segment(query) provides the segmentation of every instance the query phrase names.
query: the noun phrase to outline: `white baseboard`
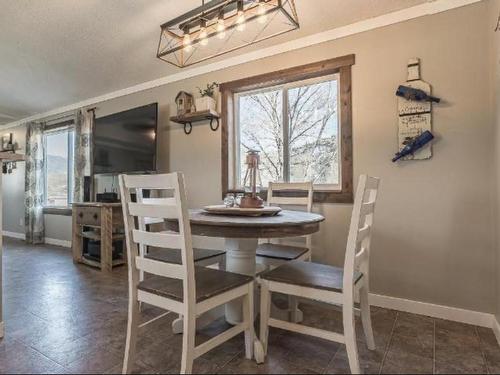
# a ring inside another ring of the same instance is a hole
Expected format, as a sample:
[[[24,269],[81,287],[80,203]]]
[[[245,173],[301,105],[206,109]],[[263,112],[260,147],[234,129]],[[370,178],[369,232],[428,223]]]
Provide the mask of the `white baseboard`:
[[[44,242],[47,244],[64,247],[71,248],[71,241],[57,239],[45,237]],[[3,236],[18,239],[25,240],[26,238],[25,234],[23,233],[14,232],[6,231],[2,231],[3,235]]]
[[[486,313],[446,306],[393,297],[375,294],[370,294],[370,303],[375,306],[422,315],[464,323],[475,325],[483,327],[494,328],[493,321],[496,322],[493,314]]]
[[[492,328],[497,340],[497,341],[500,346],[500,323],[494,315],[493,320],[493,326]]]
[[[2,231],[3,236],[9,237],[12,238],[25,240],[26,238],[24,233],[15,232],[7,231],[3,230],[5,231]]]
[[[47,244],[64,247],[69,248],[71,248],[72,244],[71,241],[57,239],[51,238],[47,238],[46,236],[45,241],[46,245]]]

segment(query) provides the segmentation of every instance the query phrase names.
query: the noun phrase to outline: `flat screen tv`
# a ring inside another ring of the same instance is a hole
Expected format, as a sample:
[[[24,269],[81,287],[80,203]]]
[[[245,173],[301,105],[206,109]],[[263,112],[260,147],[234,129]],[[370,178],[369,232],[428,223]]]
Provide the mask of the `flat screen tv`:
[[[93,134],[93,158],[94,174],[110,174],[140,172],[152,172],[156,170],[156,144],[158,109],[157,103],[147,105],[96,119]]]

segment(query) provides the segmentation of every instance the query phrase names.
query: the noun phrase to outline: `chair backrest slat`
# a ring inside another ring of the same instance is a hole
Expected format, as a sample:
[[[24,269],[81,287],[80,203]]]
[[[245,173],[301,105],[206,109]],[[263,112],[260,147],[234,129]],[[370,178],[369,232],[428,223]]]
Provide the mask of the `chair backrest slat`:
[[[142,198],[142,202],[141,203],[153,205],[176,205],[176,201],[175,198]]]
[[[345,256],[344,268],[343,291],[347,298],[353,297],[354,283],[354,271],[361,271],[366,279],[365,282],[368,283],[368,279],[371,239],[375,207],[380,179],[364,175],[359,177],[353,208]]]
[[[168,190],[175,190],[178,188],[177,173],[170,173],[172,174],[150,175],[123,175],[124,181],[128,189]]]
[[[312,182],[306,182],[300,183],[294,182],[290,183],[276,182],[271,182],[269,187],[273,189],[272,190],[278,191],[295,190],[307,190],[312,189]]]
[[[179,211],[177,206],[173,205],[158,205],[154,204],[134,203],[130,202],[129,204],[129,211],[132,216],[142,217],[142,218],[146,217],[159,218],[177,219],[179,216]]]
[[[150,232],[138,230],[133,229],[132,235],[134,242],[147,246],[157,247],[171,249],[182,249],[184,241],[182,237],[178,234],[174,233],[154,232]]]
[[[358,230],[357,241],[357,243],[360,243],[370,236],[371,232],[371,226],[367,225],[364,226],[364,227]]]
[[[278,197],[274,196],[269,202],[270,204],[281,205],[306,206],[309,204],[309,198],[307,197]]]
[[[306,206],[308,212],[312,212],[313,198],[313,186],[312,182],[298,183],[284,183],[270,182],[268,189],[268,196],[267,200],[268,204],[301,206]],[[293,191],[302,192],[306,195],[297,197],[293,196],[282,196],[275,194],[281,192],[288,192]]]
[[[147,273],[153,274],[159,276],[178,279],[184,279],[186,275],[185,276],[185,271],[182,265],[172,264],[157,261],[137,256],[135,259],[137,269],[141,270]]]
[[[132,292],[134,286],[140,281],[140,273],[144,272],[156,275],[183,280],[183,289],[185,306],[194,306],[196,300],[195,289],[193,251],[184,180],[182,173],[170,173],[172,174],[149,175],[120,175],[120,188],[124,217],[127,247],[127,257],[129,265],[129,288]],[[144,258],[144,251],[149,245],[163,251],[181,250],[181,264],[171,264],[151,259]],[[177,219],[179,224],[179,233],[148,232],[146,224],[151,218],[166,219]],[[167,190],[173,193],[173,198],[144,198],[143,190]],[[137,201],[132,203],[132,196],[135,192]]]
[[[361,209],[361,215],[365,216],[370,214],[374,213],[375,206],[375,202],[370,202],[368,203],[363,203]]]
[[[307,212],[312,212],[313,202],[313,182],[293,183],[270,182],[268,188],[268,193],[267,202],[269,205],[286,206],[286,205],[293,206],[305,206]],[[276,195],[280,192],[289,193],[293,191],[305,194],[305,196],[296,196]],[[311,252],[312,242],[312,235],[306,235],[306,246]],[[271,242],[270,238],[267,242]]]

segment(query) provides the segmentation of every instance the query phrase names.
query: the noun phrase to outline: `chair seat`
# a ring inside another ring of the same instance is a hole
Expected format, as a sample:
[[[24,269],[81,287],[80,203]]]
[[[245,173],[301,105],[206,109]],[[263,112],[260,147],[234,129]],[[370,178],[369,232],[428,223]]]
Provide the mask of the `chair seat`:
[[[289,261],[297,259],[301,256],[309,251],[309,249],[304,247],[300,247],[269,243],[263,243],[258,246],[257,250],[256,255],[261,257]]]
[[[176,264],[182,264],[181,249],[160,249],[150,248],[148,252],[145,256],[145,258],[162,262]],[[200,249],[193,249],[193,255],[195,263],[217,257],[225,254],[225,251],[218,250]]]
[[[293,261],[282,265],[270,271],[266,272],[261,275],[262,279],[283,283],[318,289],[336,292],[342,292],[343,288],[343,269],[337,267],[309,262],[297,261]],[[354,281],[356,283],[362,278],[363,274],[355,270]]]
[[[253,281],[254,277],[219,270],[195,266],[196,298],[197,303],[244,285]],[[138,289],[153,294],[181,302],[183,301],[183,287],[182,280],[157,276],[151,276],[138,284]]]

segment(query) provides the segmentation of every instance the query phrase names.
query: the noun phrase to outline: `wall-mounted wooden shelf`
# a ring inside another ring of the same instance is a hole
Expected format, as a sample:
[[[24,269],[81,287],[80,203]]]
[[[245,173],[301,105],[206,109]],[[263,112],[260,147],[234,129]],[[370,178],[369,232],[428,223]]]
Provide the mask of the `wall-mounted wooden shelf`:
[[[170,117],[170,121],[184,125],[184,132],[189,135],[192,131],[192,123],[197,122],[206,121],[210,121],[210,127],[212,131],[217,131],[219,127],[219,123],[220,115],[216,111],[211,110],[201,111],[191,113],[181,116],[176,116]],[[216,126],[213,125],[214,122],[216,122]]]

